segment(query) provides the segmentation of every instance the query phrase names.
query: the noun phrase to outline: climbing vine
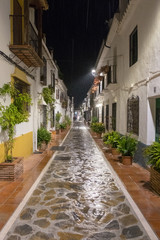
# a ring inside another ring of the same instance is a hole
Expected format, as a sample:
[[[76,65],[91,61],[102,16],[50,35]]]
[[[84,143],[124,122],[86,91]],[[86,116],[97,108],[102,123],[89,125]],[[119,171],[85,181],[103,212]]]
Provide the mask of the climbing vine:
[[[53,112],[55,101],[54,95],[54,91],[52,87],[48,86],[50,87],[47,87],[43,88],[43,89],[41,94],[44,100],[47,105],[47,119],[48,121],[48,116],[50,113],[50,119],[49,119],[53,125],[53,120],[51,116],[52,111]]]
[[[28,120],[29,114],[27,110],[26,109],[26,105],[30,106],[32,101],[31,96],[27,93],[21,93],[15,88],[14,83],[6,83],[8,84],[4,84],[2,88],[0,88],[0,97],[2,97],[4,101],[4,104],[0,103],[0,123],[2,130],[6,132],[8,136],[7,140],[4,144],[5,148],[5,161],[8,162],[12,162],[13,160],[13,153],[12,155],[14,145],[15,125],[19,124],[23,122],[27,122]],[[10,104],[6,106],[5,101],[7,95],[11,97],[11,102]]]

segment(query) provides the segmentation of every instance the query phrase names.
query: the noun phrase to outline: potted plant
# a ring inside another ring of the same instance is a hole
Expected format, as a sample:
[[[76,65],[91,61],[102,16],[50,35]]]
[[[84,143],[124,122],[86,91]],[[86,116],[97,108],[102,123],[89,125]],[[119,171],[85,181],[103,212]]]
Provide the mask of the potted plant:
[[[7,139],[4,143],[5,149],[5,156],[4,163],[1,163],[1,171],[3,167],[7,168],[7,164],[8,164],[8,168],[12,169],[14,173],[16,174],[12,173],[12,179],[10,179],[7,175],[6,180],[13,180],[19,176],[23,171],[22,158],[18,159],[18,160],[14,157],[13,156],[14,138],[15,132],[15,126],[23,122],[27,122],[28,120],[29,114],[26,107],[31,105],[31,98],[29,94],[27,93],[20,93],[15,87],[13,83],[6,83],[8,84],[4,84],[2,88],[0,88],[0,96],[4,98],[4,106],[1,102],[0,107],[0,123],[2,131],[7,135]],[[11,101],[9,105],[5,105],[5,100],[7,95],[10,97]],[[22,170],[21,170],[17,167],[13,166],[17,163],[18,164],[19,163],[22,168]],[[10,171],[12,170],[6,170],[6,172]],[[2,172],[1,173],[3,176]]]
[[[67,126],[66,122],[62,122],[62,124],[61,122],[59,126],[62,131],[67,128]]]
[[[149,146],[144,149],[144,156],[148,158],[148,163],[150,166],[150,183],[152,188],[159,194],[160,194],[160,140],[159,138],[158,142],[154,142]]]
[[[56,132],[58,135],[60,127],[60,122],[59,124],[62,114],[58,112],[56,114]]]
[[[130,136],[125,136],[121,137],[121,138],[117,147],[118,147],[118,149],[122,155],[122,163],[125,165],[131,165],[132,163],[132,159],[134,155],[137,148],[138,141],[134,138],[133,138],[129,135]]]
[[[38,148],[39,146],[41,150],[45,150],[47,147],[47,146],[51,139],[51,134],[48,130],[43,127],[42,127],[38,129],[37,132],[37,142]]]
[[[106,138],[106,141],[104,143],[108,145],[112,148],[112,154],[114,155],[118,155],[120,154],[118,150],[117,151],[117,147],[119,143],[121,137],[119,133],[115,131],[110,131],[112,132],[109,132]]]
[[[45,102],[47,105],[47,119],[48,121],[48,116],[49,116],[51,124],[52,127],[53,125],[53,117],[52,115],[54,107],[55,100],[54,95],[54,91],[53,87],[49,86],[50,87],[44,87],[41,94],[40,94],[43,98]]]
[[[103,137],[103,141],[104,143],[108,140],[109,132],[108,132],[104,134]]]
[[[92,119],[92,123],[97,123],[98,122],[98,118],[95,116],[93,116]]]
[[[66,115],[65,118],[65,122],[67,126],[68,129],[71,125],[71,118],[70,120],[69,116]]]
[[[91,129],[99,135],[96,136],[101,137],[102,133],[105,131],[105,127],[103,123],[99,122],[96,122],[91,124]]]
[[[106,152],[107,152],[111,153],[112,149],[112,148],[111,144],[108,144],[107,142],[110,132],[108,132],[104,134],[102,139],[106,147]]]

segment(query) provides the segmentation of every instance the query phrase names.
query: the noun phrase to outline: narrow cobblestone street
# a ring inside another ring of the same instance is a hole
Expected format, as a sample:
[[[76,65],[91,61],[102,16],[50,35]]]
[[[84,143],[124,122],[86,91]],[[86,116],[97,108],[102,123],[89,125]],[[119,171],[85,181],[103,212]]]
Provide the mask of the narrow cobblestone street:
[[[58,151],[53,160],[49,168],[43,177],[19,216],[5,238],[5,240],[91,240],[110,240],[127,239],[148,240],[150,239],[135,214],[119,185],[116,181],[100,151],[96,146],[94,141],[87,130],[82,123],[77,122],[71,130],[62,147],[59,147]]]

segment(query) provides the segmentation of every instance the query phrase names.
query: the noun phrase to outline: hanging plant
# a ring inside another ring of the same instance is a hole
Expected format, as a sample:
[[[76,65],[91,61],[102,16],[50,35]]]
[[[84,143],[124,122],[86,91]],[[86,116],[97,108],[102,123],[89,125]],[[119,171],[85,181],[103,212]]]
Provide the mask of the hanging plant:
[[[2,88],[0,88],[0,96],[5,97],[8,95],[11,97],[12,101],[8,106],[0,104],[0,123],[2,130],[6,132],[8,136],[8,138],[4,145],[5,145],[5,161],[7,162],[11,162],[13,161],[13,157],[12,153],[14,145],[14,143],[15,125],[23,122],[27,122],[28,120],[29,114],[25,107],[31,105],[31,98],[29,94],[27,93],[21,93],[15,88],[13,83],[7,83],[9,84],[4,84]]]

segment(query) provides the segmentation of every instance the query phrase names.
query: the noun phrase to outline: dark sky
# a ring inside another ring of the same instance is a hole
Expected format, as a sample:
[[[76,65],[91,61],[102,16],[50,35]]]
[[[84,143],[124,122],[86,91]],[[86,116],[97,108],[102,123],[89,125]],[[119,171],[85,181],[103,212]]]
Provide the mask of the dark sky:
[[[54,60],[56,60],[61,72],[62,72],[64,82],[68,89],[68,94],[75,97],[75,106],[78,107],[85,97],[87,92],[91,86],[93,81],[93,77],[91,74],[91,70],[94,66],[101,46],[102,40],[106,38],[109,29],[107,22],[113,15],[113,14],[118,8],[118,0],[48,0],[49,6],[49,10],[43,13],[43,32],[46,33],[47,43],[48,48],[53,49],[54,53]]]

